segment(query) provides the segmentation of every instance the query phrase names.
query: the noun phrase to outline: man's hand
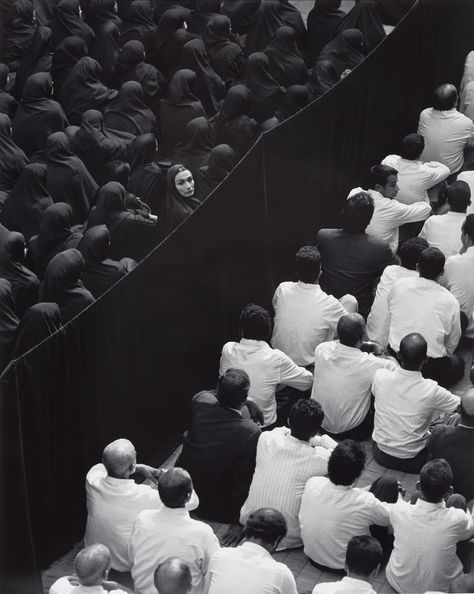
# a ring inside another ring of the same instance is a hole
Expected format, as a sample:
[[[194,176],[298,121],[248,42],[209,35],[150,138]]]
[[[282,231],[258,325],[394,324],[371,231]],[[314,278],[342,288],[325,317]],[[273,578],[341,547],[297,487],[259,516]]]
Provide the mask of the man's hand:
[[[361,344],[360,349],[361,351],[373,354],[375,356],[381,356],[385,354],[385,349],[379,344],[375,342],[371,341],[366,341]]]
[[[120,590],[125,592],[129,594],[133,594],[133,591],[118,583],[114,581],[106,580],[104,580],[101,585],[104,590],[108,592],[116,590]]]
[[[246,400],[246,404],[249,411],[250,417],[255,423],[261,426],[263,425],[264,421],[264,417],[262,412],[256,403],[250,400]]]
[[[221,544],[228,547],[237,546],[240,542],[242,540],[243,528],[240,524],[231,524],[228,530],[223,536],[221,540]]]
[[[157,469],[147,465],[143,464],[135,464],[135,472],[142,474],[146,478],[152,481],[153,483],[158,484],[158,481],[161,476],[167,469]]]

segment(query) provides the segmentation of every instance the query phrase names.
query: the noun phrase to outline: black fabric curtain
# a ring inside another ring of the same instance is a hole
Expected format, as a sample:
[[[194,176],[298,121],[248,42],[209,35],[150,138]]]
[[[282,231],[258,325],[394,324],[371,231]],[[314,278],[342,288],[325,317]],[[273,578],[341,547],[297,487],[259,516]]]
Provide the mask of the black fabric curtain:
[[[83,535],[85,515],[84,477],[88,468],[99,460],[104,444],[119,437],[129,437],[134,443],[142,461],[177,437],[189,421],[191,395],[216,383],[220,350],[225,341],[237,338],[238,315],[245,303],[254,302],[269,307],[274,289],[279,281],[292,278],[292,258],[297,247],[313,239],[319,227],[337,225],[339,213],[349,188],[365,184],[366,169],[394,149],[404,134],[415,130],[419,111],[430,104],[432,89],[441,82],[457,82],[461,77],[465,56],[474,46],[471,0],[449,0],[449,10],[443,0],[420,1],[392,33],[350,76],[305,110],[263,136],[228,177],[190,218],[160,245],[144,261],[74,321],[38,347],[10,365],[0,380],[1,477],[0,492],[0,592],[34,594],[41,592],[39,571],[64,553]]]

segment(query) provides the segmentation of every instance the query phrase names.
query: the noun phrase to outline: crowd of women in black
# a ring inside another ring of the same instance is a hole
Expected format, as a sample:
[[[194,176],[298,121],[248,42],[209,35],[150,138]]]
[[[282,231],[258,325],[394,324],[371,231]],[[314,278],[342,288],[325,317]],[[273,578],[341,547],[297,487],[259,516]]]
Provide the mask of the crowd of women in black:
[[[0,108],[0,372],[12,357],[18,357],[79,313],[115,283],[192,212],[229,173],[262,132],[282,122],[327,91],[359,63],[385,35],[382,23],[401,15],[383,14],[389,4],[380,0],[359,1],[347,15],[339,9],[339,0],[316,0],[305,24],[299,11],[287,0],[132,0],[1,0]]]

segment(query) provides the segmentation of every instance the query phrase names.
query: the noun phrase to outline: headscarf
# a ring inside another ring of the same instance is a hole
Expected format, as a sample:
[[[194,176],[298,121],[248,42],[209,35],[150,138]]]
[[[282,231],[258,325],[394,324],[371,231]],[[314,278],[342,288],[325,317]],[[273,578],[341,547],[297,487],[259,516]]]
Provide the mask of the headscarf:
[[[246,153],[257,137],[257,122],[247,115],[250,108],[251,91],[244,85],[240,84],[230,88],[225,98],[221,108],[217,115],[212,121],[211,134],[211,138],[214,144],[227,144],[233,148],[235,152],[236,161],[239,161]]]
[[[212,67],[225,83],[229,83],[238,77],[244,63],[245,62],[243,50],[238,44],[234,42],[231,36],[231,21],[227,16],[221,15],[215,15],[210,19],[204,32],[203,37]]]
[[[110,233],[105,225],[98,225],[87,230],[78,246],[78,250],[82,253],[85,260],[85,269],[82,278],[83,283],[96,299],[113,285],[136,265],[136,262],[129,258],[125,258],[120,261],[115,261],[108,258],[110,243]]]
[[[308,79],[308,73],[303,59],[296,43],[296,33],[291,27],[283,26],[277,30],[274,37],[265,50],[265,53],[269,59],[269,70],[274,79],[282,86],[287,88],[292,85],[297,85],[306,83]]]
[[[0,372],[1,374],[9,362],[16,330],[18,326],[19,322],[15,309],[15,305],[10,282],[6,279],[0,278]]]
[[[18,100],[22,97],[24,85],[30,75],[40,72],[47,72],[51,69],[52,57],[52,50],[51,46],[52,34],[51,30],[47,27],[37,27],[30,46],[23,55],[20,65],[15,78],[15,83],[12,89],[12,93]]]
[[[118,224],[123,216],[128,215],[128,211],[126,207],[126,191],[123,185],[118,182],[112,181],[105,184],[98,189],[96,197],[96,204],[89,218],[89,227],[105,224],[111,232],[117,223]]]
[[[215,115],[225,94],[225,84],[213,69],[208,59],[203,41],[199,39],[194,39],[185,44],[183,48],[179,69],[189,69],[194,71],[196,75],[196,85],[194,91],[197,97],[199,97],[206,112],[209,117]]]
[[[90,52],[90,57],[97,61],[102,66],[101,79],[104,83],[112,85],[114,81],[114,72],[115,66],[120,50],[119,40],[120,36],[119,30],[117,26],[114,22],[106,22],[98,27],[96,36]]]
[[[310,99],[314,100],[318,98],[339,82],[340,78],[332,62],[328,60],[318,60],[313,67],[311,79],[307,84],[308,89],[310,93]]]
[[[188,21],[189,31],[194,34],[202,36],[206,30],[207,25],[212,18],[220,13],[221,0],[197,0],[197,5],[196,10],[192,11]]]
[[[365,53],[370,53],[386,36],[378,10],[378,4],[377,0],[364,0],[362,1],[356,1],[355,5],[340,22],[335,31],[336,35],[348,29],[357,29],[361,31],[363,36],[363,42]]]
[[[173,230],[191,214],[199,206],[200,201],[193,196],[189,197],[185,197],[180,194],[175,185],[175,179],[178,173],[189,169],[181,164],[175,164],[168,169],[167,176],[167,191],[162,213],[159,219],[162,228],[162,232],[165,236]]]
[[[52,23],[53,19],[54,10],[57,0],[33,0],[33,2],[37,24],[39,26],[50,27]]]
[[[180,59],[182,48],[187,42],[194,38],[192,34],[183,29],[183,25],[189,14],[188,10],[182,7],[170,9],[164,12],[159,20],[157,28],[152,38],[149,58],[151,63],[168,78],[173,74]]]
[[[22,99],[12,123],[13,139],[25,152],[29,156],[43,148],[48,136],[55,132],[62,132],[69,124],[60,104],[51,98],[53,85],[50,74],[45,72],[39,72],[29,76],[24,86]]]
[[[83,57],[76,64],[71,71],[64,83],[60,96],[60,101],[72,124],[79,124],[83,112],[89,109],[101,109],[105,108],[109,101],[117,95],[117,91],[110,89],[100,82],[101,67],[96,60],[89,57]]]
[[[309,89],[304,85],[292,85],[286,90],[282,104],[275,112],[275,116],[280,123],[284,121],[300,111],[302,109],[307,106],[310,100]]]
[[[116,99],[111,102],[105,112],[104,117],[104,122],[107,127],[118,130],[122,130],[135,135],[144,134],[154,131],[156,127],[156,119],[153,113],[144,103],[144,95],[142,86],[137,81],[129,81],[122,84]]]
[[[261,0],[223,0],[221,12],[229,18],[230,18],[232,25],[232,30],[239,35],[246,35],[254,20],[256,12],[260,6]]]
[[[280,13],[282,16],[284,24],[292,28],[296,34],[298,45],[303,45],[306,37],[306,29],[300,10],[293,5],[289,0],[278,0],[280,5]]]
[[[56,133],[48,137],[44,151],[44,159],[48,167],[47,180],[47,188],[52,197],[56,202],[67,201],[77,222],[82,223],[87,219],[90,203],[97,189],[97,184],[87,169],[82,160],[71,152],[69,148],[69,141],[64,133]]]
[[[364,59],[363,46],[363,34],[357,29],[346,29],[337,35],[336,38],[325,46],[317,57],[317,62],[326,60],[332,63],[339,78],[346,69],[353,69]]]
[[[281,13],[281,8],[278,0],[262,0],[249,29],[246,42],[246,51],[247,55],[264,50],[273,38],[277,30],[286,24]]]
[[[97,34],[98,31],[101,26],[107,23],[113,23],[116,25],[121,25],[121,19],[115,11],[116,1],[114,0],[91,0],[87,8],[86,15],[86,19],[88,23]]]
[[[128,186],[129,191],[139,197],[144,202],[150,206],[152,212],[156,213],[160,212],[165,194],[165,177],[163,172],[159,165],[154,160],[157,143],[154,135],[150,133],[137,136],[129,148],[129,161],[132,169]]]
[[[13,96],[6,90],[9,74],[9,69],[7,65],[0,63],[0,114],[4,114],[13,119],[17,107],[17,103]]]
[[[61,325],[61,319],[59,307],[56,303],[46,303],[38,303],[30,307],[23,316],[15,334],[14,346],[12,352],[12,360],[20,357],[28,352],[46,339],[59,329]]]
[[[121,41],[122,45],[127,42],[133,40],[141,41],[146,49],[150,51],[151,45],[151,38],[156,30],[156,26],[153,20],[153,12],[151,4],[148,0],[134,0],[131,4],[127,12],[127,19],[122,23],[121,32]]]
[[[1,40],[0,51],[2,61],[9,66],[12,71],[18,70],[22,56],[30,45],[35,31],[34,16],[34,8],[31,0],[15,0],[13,7],[14,13],[11,20],[6,22],[4,28],[4,38]],[[5,18],[4,14],[1,19]]]
[[[235,160],[235,152],[229,145],[221,144],[212,149],[209,158],[208,165],[200,168],[196,175],[196,183],[197,189],[195,193],[200,200],[207,198],[216,186],[230,173],[233,168]]]
[[[192,171],[195,171],[208,163],[210,153],[212,149],[212,144],[210,138],[210,128],[208,120],[204,117],[200,117],[192,120],[187,124],[183,141],[179,143],[176,147],[173,160],[175,162],[180,162]]]
[[[269,58],[263,53],[257,52],[250,55],[247,60],[246,71],[247,73],[244,82],[251,92],[251,106],[250,113],[258,122],[262,122],[272,116],[275,110],[283,99],[284,90],[270,74],[269,65]]]
[[[378,0],[377,7],[381,19],[384,24],[393,26],[397,25],[400,21],[415,3],[416,0]]]
[[[15,184],[21,172],[28,162],[28,159],[25,154],[14,142],[12,138],[11,127],[11,119],[6,115],[0,112],[0,162],[2,165],[0,168],[0,192],[9,192]]]
[[[52,60],[51,73],[54,84],[54,92],[56,97],[59,96],[63,84],[73,67],[81,58],[86,56],[89,51],[85,42],[81,37],[74,36],[70,36],[63,39],[54,52]]]
[[[25,166],[20,175],[14,187],[8,196],[3,207],[3,220],[8,228],[12,230],[19,231],[29,240],[32,236],[38,234],[41,220],[43,212],[53,204],[53,200],[46,188],[47,178],[47,166],[41,163],[32,163]]]
[[[25,237],[21,233],[15,232],[11,232],[5,237],[1,239],[0,246],[0,278],[6,279],[10,282],[11,288],[15,303],[17,316],[21,317],[26,310],[38,300],[39,281],[36,275],[24,265],[26,249]]]
[[[46,267],[44,278],[40,290],[40,301],[55,302],[59,307],[63,324],[71,320],[95,300],[91,293],[86,289],[80,279],[84,271],[85,263],[83,256],[77,249],[71,248],[55,255]]]
[[[79,0],[60,0],[55,8],[51,27],[53,34],[53,47],[58,46],[66,37],[75,36],[82,38],[85,42],[87,47],[91,48],[95,36],[94,32],[88,24],[81,19],[79,9]]]
[[[344,11],[339,10],[341,2],[341,0],[315,0],[313,8],[310,11],[307,18],[307,33],[306,56],[306,62],[309,66],[313,66],[316,58],[324,46],[332,40],[336,29],[341,20],[345,15]]]

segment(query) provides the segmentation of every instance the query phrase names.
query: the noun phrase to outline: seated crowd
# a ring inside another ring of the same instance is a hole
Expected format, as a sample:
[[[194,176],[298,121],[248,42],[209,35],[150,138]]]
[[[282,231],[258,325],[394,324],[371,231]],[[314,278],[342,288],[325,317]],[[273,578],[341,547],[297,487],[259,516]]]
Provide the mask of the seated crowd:
[[[87,519],[84,547],[76,557],[74,575],[62,577],[51,586],[50,594],[124,592],[140,594],[297,594],[295,579],[289,567],[271,557],[273,552],[302,547],[309,561],[321,570],[334,572],[337,582],[316,584],[314,594],[374,592],[371,582],[385,563],[388,582],[396,592],[474,592],[472,539],[474,535],[474,388],[460,396],[449,390],[464,376],[465,362],[458,349],[461,340],[474,339],[474,191],[473,56],[470,52],[460,89],[445,83],[434,90],[433,106],[421,112],[417,131],[403,137],[398,154],[388,155],[368,171],[369,189],[352,188],[342,209],[340,229],[319,229],[313,245],[301,246],[295,257],[295,280],[280,283],[273,296],[273,312],[251,303],[241,311],[239,340],[223,344],[217,388],[199,392],[192,399],[192,421],[174,468],[158,469],[139,463],[133,443],[121,437],[106,446],[101,460],[86,475]],[[75,317],[135,267],[146,254],[196,210],[245,155],[260,134],[286,120],[345,78],[386,35],[383,23],[390,24],[386,1],[364,0],[345,15],[338,0],[316,0],[305,24],[298,9],[287,0],[61,0],[55,1],[19,0],[2,6],[0,46],[0,371]],[[374,459],[385,468],[419,475],[416,492],[407,494],[392,473],[360,486],[368,455],[360,441],[371,439]],[[220,543],[208,521],[231,524]]]

